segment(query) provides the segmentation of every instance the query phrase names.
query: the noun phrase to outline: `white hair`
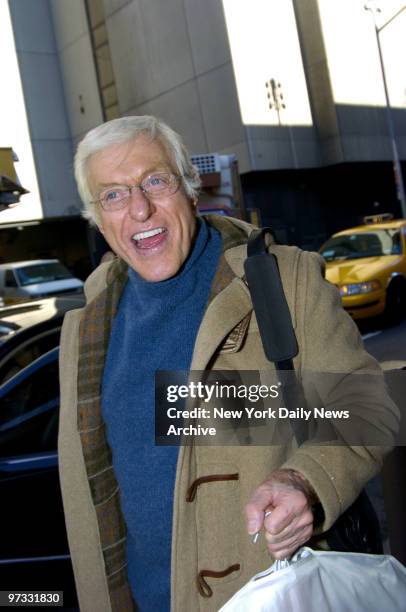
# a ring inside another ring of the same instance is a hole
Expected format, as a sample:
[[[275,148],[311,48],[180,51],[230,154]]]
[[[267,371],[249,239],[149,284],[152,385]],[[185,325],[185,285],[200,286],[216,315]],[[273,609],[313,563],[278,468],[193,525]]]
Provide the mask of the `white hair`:
[[[98,204],[94,202],[94,196],[91,192],[88,179],[88,161],[92,155],[112,145],[118,145],[126,143],[144,134],[150,137],[152,141],[158,139],[164,146],[171,158],[178,173],[182,178],[183,189],[188,197],[193,200],[197,198],[201,182],[198,171],[192,163],[180,136],[166,124],[162,121],[152,116],[127,116],[106,122],[88,132],[78,146],[74,161],[74,170],[79,194],[84,205],[83,216],[93,224],[100,225],[100,216]]]

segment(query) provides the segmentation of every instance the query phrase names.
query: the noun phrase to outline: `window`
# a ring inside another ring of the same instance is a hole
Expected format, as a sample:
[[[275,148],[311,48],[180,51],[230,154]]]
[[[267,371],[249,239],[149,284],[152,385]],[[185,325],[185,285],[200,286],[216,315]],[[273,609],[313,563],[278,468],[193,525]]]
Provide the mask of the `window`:
[[[54,329],[38,333],[32,338],[26,339],[26,335],[24,331],[17,336],[15,336],[15,340],[21,339],[18,345],[8,352],[5,358],[0,360],[0,384],[2,384],[42,355],[59,345],[60,333],[60,325]],[[0,337],[1,335],[1,325],[0,327]]]
[[[37,284],[73,278],[71,273],[59,262],[49,262],[51,263],[38,264],[25,266],[17,270],[17,275],[21,286],[25,286],[33,284]]]
[[[16,379],[14,386],[11,381],[0,390],[0,397],[2,408],[0,412],[0,458],[50,451],[56,450],[57,444],[59,393],[58,360],[56,351],[52,360],[42,359],[32,364],[27,369],[27,375],[23,374]]]
[[[377,257],[402,253],[399,229],[384,229],[367,232],[361,232],[350,234],[344,234],[333,237],[324,244],[321,254],[327,261],[353,259],[372,257]]]
[[[7,270],[5,276],[5,286],[8,287],[18,287],[13,271],[14,270]]]

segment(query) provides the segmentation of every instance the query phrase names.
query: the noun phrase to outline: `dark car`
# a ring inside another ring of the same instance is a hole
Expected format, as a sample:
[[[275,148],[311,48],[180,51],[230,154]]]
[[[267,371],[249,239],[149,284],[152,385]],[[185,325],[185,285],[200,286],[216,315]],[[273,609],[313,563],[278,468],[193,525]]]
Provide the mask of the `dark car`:
[[[47,351],[59,345],[60,332],[64,316],[67,311],[84,305],[85,299],[83,294],[49,298],[37,300],[0,308],[0,384],[12,376]]]
[[[58,474],[57,443],[59,404],[58,360],[60,331],[64,314],[69,309],[83,305],[83,298],[52,298],[0,310],[0,492],[1,504],[0,541],[0,582],[4,590],[64,591],[64,608],[78,608],[66,534]]]

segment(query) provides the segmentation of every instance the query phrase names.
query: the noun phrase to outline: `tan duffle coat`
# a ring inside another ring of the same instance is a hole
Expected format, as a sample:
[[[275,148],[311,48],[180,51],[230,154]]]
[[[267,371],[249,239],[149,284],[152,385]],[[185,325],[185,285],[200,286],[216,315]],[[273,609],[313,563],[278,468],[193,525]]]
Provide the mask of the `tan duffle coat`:
[[[252,575],[272,564],[262,536],[255,546],[246,531],[244,507],[256,487],[276,468],[284,467],[298,470],[310,481],[322,504],[325,520],[320,530],[329,528],[342,511],[352,502],[368,480],[380,469],[384,449],[378,447],[305,445],[299,449],[293,444],[282,446],[182,446],[179,453],[174,499],[172,541],[171,612],[216,612]],[[97,612],[132,609],[131,604],[115,604],[109,594],[109,578],[106,574],[106,558],[108,546],[102,547],[98,518],[78,428],[77,399],[79,328],[84,309],[69,312],[64,322],[61,345],[61,402],[59,448],[60,475],[68,536],[81,612]],[[299,374],[305,369],[320,371],[379,371],[379,366],[364,350],[356,326],[342,308],[337,289],[322,279],[322,259],[314,253],[305,253],[294,247],[272,246],[272,251],[276,254],[300,349],[294,364]],[[240,221],[219,218],[211,221],[222,233],[224,249],[222,263],[214,279],[211,297],[198,332],[191,369],[273,370],[273,366],[266,360],[244,275],[243,264],[246,257],[246,237],[253,227]],[[381,379],[377,374],[371,388],[358,388],[348,400],[356,402],[368,421],[372,413],[385,431],[396,430],[397,412],[387,395]],[[100,266],[86,282],[86,296],[89,304],[105,289],[112,262]],[[236,242],[228,236],[230,232],[240,234]],[[219,475],[219,480],[204,477]]]

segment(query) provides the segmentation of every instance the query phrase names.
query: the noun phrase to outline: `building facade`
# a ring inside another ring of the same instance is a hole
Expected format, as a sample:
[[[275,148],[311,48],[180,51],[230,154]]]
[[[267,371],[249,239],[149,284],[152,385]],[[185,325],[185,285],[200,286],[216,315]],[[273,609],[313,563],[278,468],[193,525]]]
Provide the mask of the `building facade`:
[[[333,231],[357,223],[364,214],[388,211],[400,216],[392,165],[392,152],[381,70],[372,16],[360,0],[249,0],[99,0],[9,0],[28,118],[45,218],[78,216],[80,206],[72,175],[72,158],[75,145],[89,129],[110,118],[133,114],[154,114],[169,122],[183,137],[192,153],[237,154],[246,206],[260,209],[263,223],[272,225],[282,241],[314,249]],[[406,160],[406,75],[400,59],[406,55],[406,11],[400,13],[380,32],[396,141],[401,159]],[[401,9],[402,1],[386,0],[385,11],[378,15],[382,25]]]

